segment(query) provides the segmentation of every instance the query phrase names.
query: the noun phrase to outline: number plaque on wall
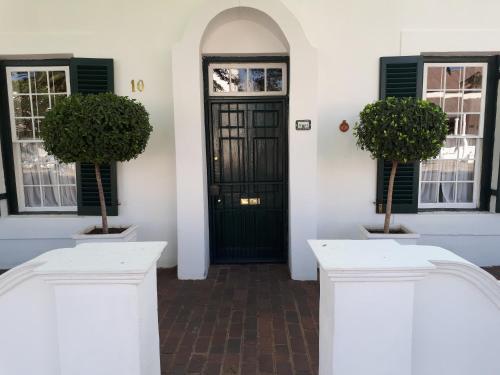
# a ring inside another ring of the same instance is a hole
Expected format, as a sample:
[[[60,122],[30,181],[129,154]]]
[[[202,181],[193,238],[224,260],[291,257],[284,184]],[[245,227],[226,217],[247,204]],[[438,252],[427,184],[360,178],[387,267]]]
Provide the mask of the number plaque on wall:
[[[311,120],[296,120],[296,130],[311,130]]]

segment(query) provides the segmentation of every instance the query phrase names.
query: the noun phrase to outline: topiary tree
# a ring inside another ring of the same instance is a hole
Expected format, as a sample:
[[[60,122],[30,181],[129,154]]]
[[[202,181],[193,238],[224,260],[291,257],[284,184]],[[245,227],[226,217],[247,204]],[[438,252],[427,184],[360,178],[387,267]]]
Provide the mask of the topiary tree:
[[[389,233],[389,227],[392,210],[392,200],[394,184],[398,163],[418,162],[436,157],[440,151],[448,132],[448,124],[447,117],[440,107],[430,102],[413,98],[398,98],[390,97],[371,104],[366,105],[360,114],[360,121],[355,125],[354,132],[358,147],[371,153],[372,158],[386,160],[392,162],[391,172],[389,181],[386,210],[384,225],[384,233]]]
[[[108,225],[106,207],[100,169],[100,165],[116,161],[124,162],[135,158],[143,152],[147,144],[152,128],[149,122],[149,116],[143,105],[132,99],[109,93],[83,95],[78,94],[67,97],[57,103],[46,115],[42,123],[40,134],[45,150],[62,162],[67,163],[82,162],[94,164],[100,203],[102,222],[102,234],[108,234]]]

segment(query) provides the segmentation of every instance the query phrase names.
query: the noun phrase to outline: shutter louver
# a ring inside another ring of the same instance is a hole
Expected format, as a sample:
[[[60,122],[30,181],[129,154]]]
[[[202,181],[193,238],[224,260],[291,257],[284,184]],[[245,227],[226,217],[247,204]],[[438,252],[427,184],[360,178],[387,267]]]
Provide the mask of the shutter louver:
[[[114,84],[113,59],[73,58],[70,64],[71,88],[72,93],[91,94],[110,92],[114,92]],[[77,175],[78,215],[100,215],[99,199],[96,179],[94,165],[90,163],[77,163]],[[108,215],[118,215],[118,209],[116,166],[116,161],[108,165],[101,165],[101,172],[106,205]]]
[[[421,56],[409,56],[405,57],[385,57],[381,58],[380,72],[380,100],[389,97],[414,97],[421,98],[422,94],[422,81],[423,65]],[[397,169],[394,186],[392,212],[395,213],[414,213],[418,212],[419,163],[408,163],[406,164],[400,164]],[[376,213],[385,213],[385,208],[387,197],[388,185],[391,167],[391,162],[378,160],[377,185],[377,192]]]

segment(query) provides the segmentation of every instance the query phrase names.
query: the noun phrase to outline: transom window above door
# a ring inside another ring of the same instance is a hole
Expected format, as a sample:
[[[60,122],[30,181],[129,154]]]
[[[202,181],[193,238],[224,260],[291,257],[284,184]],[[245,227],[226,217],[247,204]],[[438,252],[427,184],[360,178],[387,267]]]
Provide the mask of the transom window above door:
[[[39,133],[46,112],[57,102],[70,94],[69,77],[69,68],[64,66],[31,67],[6,67],[6,73],[15,173],[19,211],[76,211],[77,205],[76,171],[75,164],[64,164],[59,162],[45,151]]]
[[[424,83],[423,98],[440,106],[448,116],[448,135],[439,155],[437,158],[423,162],[420,169],[420,187],[419,208],[477,208],[479,199],[481,164],[482,155],[487,67],[487,63],[426,63],[424,67]]]
[[[209,79],[209,96],[274,96],[286,95],[287,91],[287,68],[286,63],[215,63],[209,65],[208,71]]]

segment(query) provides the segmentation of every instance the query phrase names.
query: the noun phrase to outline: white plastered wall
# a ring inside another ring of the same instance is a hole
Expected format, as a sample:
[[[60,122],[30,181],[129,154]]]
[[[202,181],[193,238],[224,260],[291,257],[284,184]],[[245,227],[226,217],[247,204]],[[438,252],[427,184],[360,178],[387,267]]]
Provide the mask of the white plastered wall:
[[[234,29],[235,23],[239,23],[239,31],[248,29],[250,23],[257,24],[257,30],[250,40],[276,30],[275,23],[282,32],[270,40],[275,43],[274,48],[283,48],[285,37],[290,53],[289,172],[289,263],[292,279],[317,279],[316,263],[307,249],[307,239],[316,237],[316,177],[317,154],[316,71],[316,51],[308,41],[299,22],[281,2],[250,0],[245,1],[219,0],[205,3],[187,25],[184,36],[174,49],[173,62],[174,91],[183,93],[174,97],[174,114],[176,145],[177,189],[178,274],[180,278],[205,278],[209,264],[209,240],[206,165],[203,111],[201,54],[203,50],[207,52],[219,52],[216,37],[222,32],[214,25],[221,24],[223,29]],[[296,119],[312,119],[313,127],[310,132],[295,132],[293,125]],[[249,43],[243,53],[256,52],[248,48],[259,44],[258,39]],[[222,19],[210,24],[219,14],[234,8],[234,12],[222,14]],[[233,46],[224,52],[237,53],[237,46]],[[243,14],[243,20],[238,19],[238,13]],[[268,31],[261,30],[267,26]]]
[[[303,103],[293,98],[293,91],[301,90],[301,83],[292,75],[291,123],[298,117],[313,117],[313,131],[294,140],[298,146],[292,156],[298,168],[295,177],[302,176],[304,189],[313,184],[306,197],[318,202],[317,215],[311,215],[313,202],[303,210],[298,207],[296,217],[303,217],[296,223],[293,233],[303,237],[317,225],[319,238],[357,238],[359,224],[382,223],[383,217],[374,213],[376,164],[367,153],[357,150],[351,130],[343,134],[337,128],[344,118],[353,126],[363,105],[378,98],[379,57],[426,52],[473,51],[500,51],[500,2],[488,0],[420,0],[387,0],[370,2],[365,0],[270,0],[256,1],[257,6],[234,0],[229,7],[249,6],[264,12],[278,24],[290,43],[292,73],[300,66],[306,66],[317,81],[317,91]],[[194,84],[201,88],[201,77],[184,77],[184,85],[177,84],[174,92],[172,69],[172,49],[177,42],[185,40],[185,31],[194,24],[199,43],[205,28],[196,22],[202,19],[206,27],[214,17],[225,9],[218,0],[150,0],[146,3],[128,0],[89,0],[84,3],[58,0],[0,1],[0,14],[7,15],[0,24],[0,55],[49,55],[71,54],[78,57],[113,57],[115,64],[116,93],[138,98],[150,112],[154,131],[146,152],[136,160],[119,165],[120,216],[111,219],[117,223],[137,223],[141,240],[169,240],[169,247],[160,260],[160,266],[175,265],[177,244],[176,189],[173,100],[203,101],[198,91],[192,98],[188,86]],[[456,212],[395,215],[394,220],[406,224],[421,233],[424,243],[444,246],[480,265],[500,264],[500,214]],[[23,215],[19,217],[1,217],[0,222],[0,268],[10,267],[50,249],[72,245],[71,234],[97,221],[98,217],[86,217],[45,215],[41,217]],[[207,235],[203,218],[187,204],[180,215],[193,224],[183,230],[185,238],[191,233]],[[189,190],[200,191],[183,181],[184,192],[177,192],[183,201],[192,196],[194,208],[206,204],[202,196],[192,195]],[[187,150],[182,154],[190,159],[203,158],[204,151],[180,140],[175,145]],[[198,50],[195,57],[181,62],[198,75],[201,70]],[[131,93],[130,79],[144,79],[144,93]],[[302,170],[311,165],[317,154],[318,190],[310,177],[317,171]],[[196,162],[200,167],[198,177],[192,184],[204,184],[205,160]],[[305,34],[317,52],[307,43],[296,45],[291,40],[304,40],[296,33]],[[500,153],[500,126],[497,126],[495,157]],[[312,97],[317,108],[317,119],[308,113]],[[198,145],[205,144],[202,134],[195,134]],[[207,236],[192,246],[205,245]],[[319,147],[309,147],[316,136]],[[492,187],[498,181],[493,174]],[[206,259],[200,262],[205,266],[209,263]],[[182,41],[176,48],[182,50]]]

